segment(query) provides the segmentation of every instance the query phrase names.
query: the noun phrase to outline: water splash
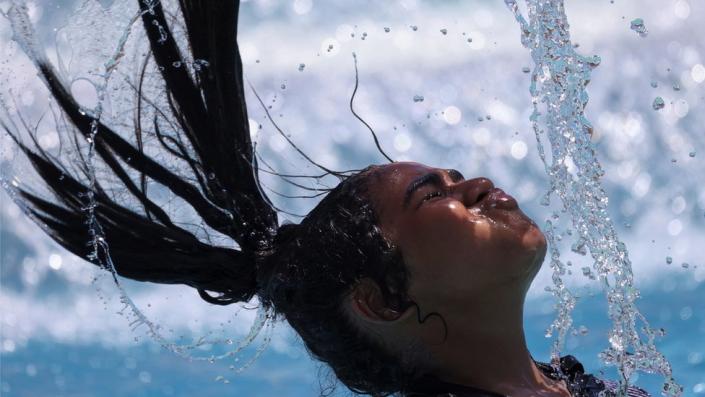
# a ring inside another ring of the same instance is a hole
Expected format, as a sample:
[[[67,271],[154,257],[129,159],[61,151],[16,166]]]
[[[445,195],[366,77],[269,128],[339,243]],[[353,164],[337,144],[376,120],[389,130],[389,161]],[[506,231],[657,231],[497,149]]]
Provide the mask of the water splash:
[[[522,14],[516,0],[504,0],[521,27],[521,44],[530,51],[534,63],[530,88],[534,110],[530,118],[537,140],[539,154],[550,180],[550,189],[547,196],[554,193],[561,199],[563,210],[569,214],[580,246],[587,247],[594,261],[592,266],[603,287],[608,303],[608,314],[612,322],[612,328],[609,333],[609,345],[600,355],[607,365],[616,365],[620,375],[620,393],[626,396],[626,389],[635,371],[662,374],[665,378],[663,395],[680,396],[683,388],[674,382],[670,364],[654,345],[656,333],[636,307],[639,291],[634,287],[632,270],[626,246],[619,238],[607,211],[608,198],[599,179],[604,175],[590,139],[592,128],[584,113],[588,100],[586,89],[591,77],[591,71],[601,63],[598,56],[587,57],[577,54],[570,38],[569,27],[562,0],[527,0],[528,20]],[[559,332],[552,351],[554,361],[558,356],[568,329],[572,324],[571,312],[575,302],[572,293],[565,287],[562,278],[566,270],[557,249],[551,248],[551,263],[555,288],[551,289],[559,304],[558,316],[549,330]],[[550,220],[546,226],[547,239],[554,248],[555,231]],[[547,158],[541,137],[547,137],[550,143],[550,162]]]
[[[636,18],[630,22],[630,29],[634,31],[641,37],[646,37],[648,34],[648,29],[647,29],[643,19],[641,18]]]
[[[148,318],[129,296],[121,282],[111,256],[109,242],[105,237],[102,227],[95,213],[97,206],[95,195],[97,184],[95,157],[95,144],[104,110],[104,103],[109,100],[108,89],[113,74],[118,68],[125,54],[128,40],[141,19],[143,12],[136,10],[127,18],[112,52],[108,52],[102,64],[96,70],[91,72],[96,78],[89,81],[94,85],[97,95],[97,104],[91,109],[84,108],[80,110],[92,118],[90,133],[86,140],[88,144],[86,160],[86,174],[88,181],[87,203],[84,209],[90,239],[87,243],[91,248],[88,259],[99,261],[101,267],[106,270],[117,288],[123,308],[119,313],[127,319],[133,331],[142,326],[146,327],[148,335],[166,349],[189,360],[214,362],[216,360],[233,357],[236,363],[241,359],[237,355],[244,349],[253,343],[256,337],[265,329],[263,340],[252,357],[239,367],[233,366],[229,368],[239,374],[260,356],[271,340],[274,326],[274,315],[271,310],[259,305],[255,320],[247,335],[236,343],[226,338],[212,338],[200,337],[192,344],[182,344],[171,342],[162,332],[162,327]],[[14,39],[36,66],[45,65],[52,68],[34,32],[26,3],[22,0],[14,0],[5,17],[10,21]],[[16,192],[18,185],[17,181],[8,182],[4,176],[0,176],[0,184],[19,207],[29,214]],[[209,346],[236,345],[220,355],[201,356],[193,354],[194,350]],[[208,67],[208,61],[194,60],[194,69]],[[92,2],[85,2],[84,7],[93,6]],[[4,103],[0,102],[0,108],[7,109]],[[160,33],[166,34],[166,30],[160,29]],[[179,63],[173,67],[182,67]],[[37,222],[43,228],[42,222]]]

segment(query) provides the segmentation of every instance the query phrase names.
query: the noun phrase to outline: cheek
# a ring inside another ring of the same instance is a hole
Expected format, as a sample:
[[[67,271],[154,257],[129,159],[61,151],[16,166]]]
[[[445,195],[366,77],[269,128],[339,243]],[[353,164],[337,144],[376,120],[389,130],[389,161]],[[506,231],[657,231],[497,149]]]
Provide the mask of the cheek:
[[[466,296],[484,293],[488,289],[512,280],[523,279],[529,280],[539,265],[545,251],[546,240],[540,230],[521,214],[512,214],[505,220],[502,215],[482,213],[473,209],[469,210],[457,203],[450,202],[427,207],[399,227],[401,231],[399,243],[412,276],[414,288],[419,294]]]
[[[485,248],[491,244],[494,234],[492,220],[479,216],[474,216],[463,206],[453,202],[445,204],[441,203],[424,209],[400,226],[401,234],[398,242],[408,264],[414,264],[411,270],[420,277],[432,279],[442,279],[448,277],[459,277],[463,278],[483,263],[488,261],[488,254],[492,253]]]

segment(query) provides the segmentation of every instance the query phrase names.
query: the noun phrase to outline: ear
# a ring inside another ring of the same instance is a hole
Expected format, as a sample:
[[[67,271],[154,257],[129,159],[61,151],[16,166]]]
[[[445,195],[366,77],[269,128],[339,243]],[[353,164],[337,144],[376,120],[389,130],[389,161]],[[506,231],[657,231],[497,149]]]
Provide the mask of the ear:
[[[413,308],[408,308],[402,312],[394,308],[388,306],[378,285],[372,280],[368,278],[364,278],[355,285],[348,297],[350,307],[353,314],[361,320],[369,323],[386,324],[398,323],[409,317],[412,313]]]

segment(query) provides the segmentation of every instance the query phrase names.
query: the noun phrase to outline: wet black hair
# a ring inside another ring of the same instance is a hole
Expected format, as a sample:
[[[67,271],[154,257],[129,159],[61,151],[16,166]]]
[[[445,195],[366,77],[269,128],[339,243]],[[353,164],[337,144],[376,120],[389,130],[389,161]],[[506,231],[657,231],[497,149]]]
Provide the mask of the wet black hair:
[[[77,148],[79,137],[94,139],[95,153],[140,207],[131,208],[97,182],[89,185],[86,158],[82,158],[83,175],[68,170],[61,161],[43,150],[29,130],[35,147],[27,146],[8,123],[1,124],[22,150],[55,198],[49,199],[22,186],[16,189],[18,203],[55,241],[73,253],[97,265],[104,266],[106,251],[93,256],[84,208],[94,200],[94,214],[110,247],[109,253],[118,274],[134,280],[191,286],[209,303],[222,305],[249,301],[256,296],[295,329],[312,355],[331,367],[337,378],[353,392],[379,395],[401,392],[422,371],[406,355],[395,351],[356,326],[342,307],[345,297],[362,277],[376,281],[390,308],[405,309],[411,304],[406,295],[409,276],[400,251],[383,237],[369,191],[370,181],[377,177],[375,166],[352,172],[325,171],[341,180],[300,223],[279,225],[277,212],[259,184],[258,159],[251,142],[245,98],[242,66],[237,43],[238,0],[178,0],[190,54],[183,54],[160,1],[138,0],[150,52],[143,68],[151,61],[158,68],[169,111],[156,115],[151,129],[141,125],[141,117],[135,117],[134,140],[127,139],[82,109],[49,62],[36,60],[39,72],[72,130]],[[162,185],[189,205],[208,227],[232,239],[230,248],[203,242],[195,234],[179,225],[151,198],[144,181]],[[194,175],[188,180],[143,150],[143,138],[149,133],[167,153],[181,160]],[[178,124],[174,131],[162,131],[159,120],[165,113]],[[141,108],[143,71],[136,87],[137,112]],[[204,60],[200,68],[172,67],[190,60]]]

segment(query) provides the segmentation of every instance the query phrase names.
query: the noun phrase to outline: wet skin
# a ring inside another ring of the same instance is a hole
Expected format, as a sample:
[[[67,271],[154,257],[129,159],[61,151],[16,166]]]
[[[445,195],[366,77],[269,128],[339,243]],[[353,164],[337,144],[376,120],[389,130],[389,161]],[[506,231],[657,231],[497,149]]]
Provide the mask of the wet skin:
[[[399,162],[374,168],[370,171],[369,194],[377,214],[383,235],[400,250],[410,274],[408,296],[421,307],[422,314],[436,312],[442,315],[445,324],[436,316],[419,325],[414,307],[401,311],[385,302],[374,282],[365,279],[355,287],[350,297],[350,308],[357,323],[364,329],[377,335],[393,348],[404,349],[403,345],[416,344],[424,353],[426,363],[441,380],[478,387],[513,396],[567,396],[566,388],[544,377],[534,364],[526,346],[523,331],[523,306],[526,293],[544,258],[546,251],[545,237],[535,223],[521,211],[515,199],[498,188],[487,178],[465,179],[458,171],[435,168],[412,162]]]
[[[545,256],[546,244],[544,236],[536,224],[521,211],[515,199],[499,190],[488,178],[465,179],[458,171],[434,168],[416,163],[395,163],[381,167],[371,179],[370,191],[384,235],[399,247],[416,283],[412,283],[412,292],[416,295],[430,295],[449,304],[465,302],[469,299],[482,299],[496,289],[511,286],[525,292]],[[425,279],[434,283],[423,283]]]

